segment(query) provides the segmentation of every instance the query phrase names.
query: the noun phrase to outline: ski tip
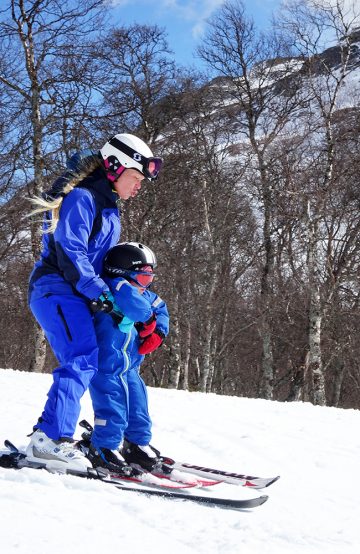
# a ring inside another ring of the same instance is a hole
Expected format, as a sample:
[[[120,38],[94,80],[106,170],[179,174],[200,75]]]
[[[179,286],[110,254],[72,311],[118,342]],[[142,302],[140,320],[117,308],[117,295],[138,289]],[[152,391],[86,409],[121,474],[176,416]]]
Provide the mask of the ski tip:
[[[257,507],[263,505],[269,498],[269,496],[267,495],[264,495],[248,500],[244,506],[243,507],[243,508],[240,506],[239,508],[241,509],[249,509]]]
[[[275,477],[267,483],[266,486],[267,487],[271,485],[280,479],[280,475]]]

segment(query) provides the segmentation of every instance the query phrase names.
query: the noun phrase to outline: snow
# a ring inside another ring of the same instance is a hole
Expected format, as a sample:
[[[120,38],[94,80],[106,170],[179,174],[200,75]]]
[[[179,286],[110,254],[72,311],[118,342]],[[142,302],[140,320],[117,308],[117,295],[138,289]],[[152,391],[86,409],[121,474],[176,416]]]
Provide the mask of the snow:
[[[358,474],[360,454],[360,411],[318,407],[305,403],[287,403],[149,388],[150,406],[154,424],[153,442],[162,452],[179,460],[268,477],[280,474],[281,479],[263,492],[221,484],[206,492],[247,498],[266,493],[271,497],[263,506],[250,510],[238,512],[122,492],[104,483],[26,469],[18,471],[0,468],[0,498],[1,520],[0,551],[5,554],[19,553],[84,554],[119,551],[129,554],[161,554],[212,553],[275,554],[345,554],[358,552],[360,541],[360,488]],[[22,448],[29,442],[27,436],[42,409],[52,377],[9,370],[0,370],[1,437],[9,439]],[[87,394],[83,401],[81,416],[92,422],[91,402]]]

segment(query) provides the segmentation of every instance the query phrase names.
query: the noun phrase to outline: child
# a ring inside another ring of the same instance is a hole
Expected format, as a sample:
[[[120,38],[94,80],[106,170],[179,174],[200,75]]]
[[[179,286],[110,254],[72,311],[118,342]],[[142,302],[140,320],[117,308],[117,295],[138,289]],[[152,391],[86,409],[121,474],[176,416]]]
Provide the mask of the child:
[[[98,372],[92,380],[89,388],[93,404],[95,419],[88,456],[94,467],[100,466],[128,475],[133,472],[128,464],[137,464],[150,471],[159,461],[159,452],[148,445],[151,439],[151,421],[148,411],[148,403],[146,386],[139,374],[139,368],[146,354],[153,352],[161,345],[169,329],[169,316],[165,302],[156,294],[149,289],[154,277],[153,269],[156,265],[155,255],[149,248],[139,243],[127,242],[118,245],[110,249],[104,260],[104,268],[103,277],[113,296],[116,307],[122,312],[122,320],[118,314],[99,312],[95,314],[95,327],[99,349],[99,357]],[[120,445],[124,445],[120,454],[119,449]]]

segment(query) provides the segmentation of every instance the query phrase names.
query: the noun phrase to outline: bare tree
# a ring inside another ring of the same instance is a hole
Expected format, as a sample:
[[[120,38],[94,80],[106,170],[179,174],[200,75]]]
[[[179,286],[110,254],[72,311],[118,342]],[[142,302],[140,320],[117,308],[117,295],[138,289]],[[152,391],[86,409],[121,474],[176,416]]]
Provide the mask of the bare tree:
[[[106,71],[106,76],[99,88],[107,114],[106,119],[111,120],[112,124],[125,131],[137,131],[147,143],[153,143],[156,139],[164,126],[169,122],[173,113],[172,106],[176,101],[178,87],[177,70],[167,43],[165,31],[156,26],[134,24],[133,26],[111,28],[101,44],[97,44],[92,55]]]
[[[38,195],[42,193],[45,182],[45,169],[54,169],[47,166],[47,158],[57,147],[56,135],[59,131],[53,121],[58,121],[58,102],[69,81],[66,64],[64,60],[65,55],[74,58],[78,57],[83,60],[88,52],[87,62],[91,61],[88,44],[90,34],[96,27],[96,17],[99,11],[104,11],[102,0],[79,0],[75,5],[69,0],[60,3],[55,0],[7,0],[7,6],[1,11],[0,32],[0,81],[5,100],[17,123],[10,132],[10,139],[14,148],[19,150],[19,164],[16,168],[17,182],[21,183],[21,172],[25,181],[31,180],[31,193]],[[34,328],[34,342],[35,354],[30,366],[30,371],[42,371],[46,351],[43,333],[36,324]],[[33,220],[30,227],[33,259],[36,259],[39,253],[41,236],[40,226]]]
[[[274,368],[271,321],[274,258],[273,231],[273,215],[274,211],[273,190],[268,152],[270,146],[284,130],[291,117],[293,117],[300,104],[295,79],[287,89],[287,94],[279,95],[279,90],[271,85],[274,78],[283,83],[283,91],[289,77],[294,69],[279,57],[283,51],[283,46],[275,38],[258,34],[251,19],[247,18],[242,1],[224,2],[220,10],[210,21],[203,43],[199,49],[200,56],[213,69],[228,79],[228,95],[232,100],[233,140],[240,142],[239,153],[244,159],[244,152],[251,161],[248,180],[257,191],[261,202],[263,245],[263,258],[260,283],[260,306],[261,317],[258,323],[259,332],[262,339],[262,376],[259,394],[266,398],[273,398]],[[224,97],[224,102],[229,103],[229,99]]]
[[[307,258],[309,302],[308,331],[308,346],[302,371],[310,374],[312,381],[312,397],[314,404],[326,405],[325,372],[321,347],[322,332],[327,302],[331,300],[332,292],[322,293],[322,282],[323,266],[327,262],[321,252],[322,234],[322,224],[327,205],[336,186],[334,167],[336,152],[336,139],[334,135],[335,114],[338,108],[341,88],[350,70],[351,40],[352,29],[359,16],[354,10],[351,14],[346,8],[344,2],[320,2],[311,0],[306,2],[292,2],[282,16],[282,26],[294,40],[294,46],[305,62],[302,70],[310,93],[309,117],[317,120],[311,122],[313,130],[313,144],[318,144],[321,136],[322,147],[317,159],[313,159],[310,181],[311,193],[306,200]],[[330,31],[332,38],[337,38],[338,46],[336,50],[329,50],[322,54],[320,49]]]

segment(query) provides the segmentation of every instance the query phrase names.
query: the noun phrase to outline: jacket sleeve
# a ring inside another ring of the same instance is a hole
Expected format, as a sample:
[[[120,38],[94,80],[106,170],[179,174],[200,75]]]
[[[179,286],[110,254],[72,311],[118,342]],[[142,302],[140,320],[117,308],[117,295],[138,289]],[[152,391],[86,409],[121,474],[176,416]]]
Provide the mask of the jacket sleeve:
[[[120,309],[121,313],[128,317],[132,322],[146,322],[153,315],[153,309],[148,299],[126,280],[121,278],[111,280],[110,288],[115,300],[116,306]]]
[[[146,295],[156,316],[157,322],[156,328],[162,332],[166,337],[169,332],[169,315],[166,303],[155,293],[151,291],[145,291],[144,296]]]
[[[90,192],[85,189],[76,188],[64,198],[60,210],[60,217],[54,235],[55,246],[57,255],[58,266],[62,272],[65,279],[69,282],[82,294],[91,299],[96,299],[100,296],[102,292],[110,290],[105,283],[95,272],[93,267],[88,258],[88,243],[96,213],[96,207],[93,197]]]

